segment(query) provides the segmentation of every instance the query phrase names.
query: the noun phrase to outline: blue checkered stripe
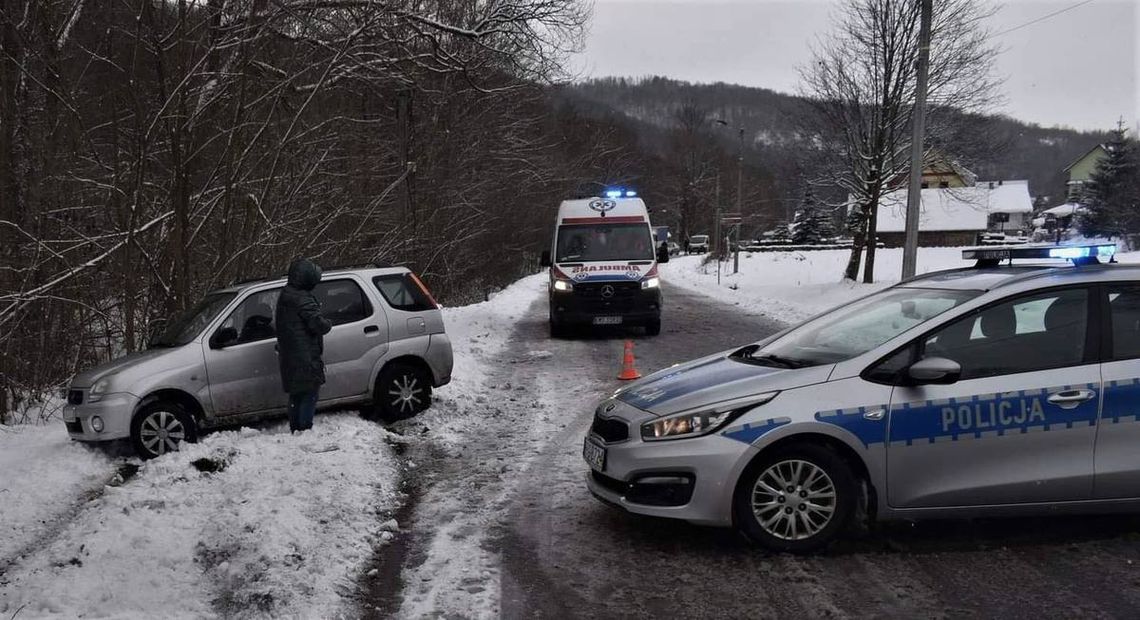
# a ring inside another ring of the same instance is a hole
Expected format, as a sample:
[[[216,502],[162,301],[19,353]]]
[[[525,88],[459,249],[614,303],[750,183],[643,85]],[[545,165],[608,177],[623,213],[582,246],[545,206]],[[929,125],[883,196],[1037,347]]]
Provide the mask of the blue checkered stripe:
[[[753,443],[767,433],[791,422],[790,417],[777,417],[753,423],[749,423],[728,428],[721,433],[722,436],[749,444]]]
[[[1101,418],[1102,422],[1114,424],[1140,422],[1140,378],[1127,379],[1110,381],[1105,384],[1104,400]]]
[[[868,448],[873,445],[885,443],[887,424],[887,419],[884,414],[879,420],[865,418],[866,413],[880,411],[885,412],[888,406],[881,404],[817,412],[813,415],[817,421],[841,427],[854,435]]]
[[[890,446],[904,446],[985,439],[1032,433],[1087,428],[1096,424],[1099,408],[1099,399],[1093,398],[1069,410],[1047,403],[1047,396],[1053,392],[1078,389],[1098,390],[1099,384],[1057,386],[1040,389],[976,395],[970,397],[920,401],[897,404],[890,410]]]

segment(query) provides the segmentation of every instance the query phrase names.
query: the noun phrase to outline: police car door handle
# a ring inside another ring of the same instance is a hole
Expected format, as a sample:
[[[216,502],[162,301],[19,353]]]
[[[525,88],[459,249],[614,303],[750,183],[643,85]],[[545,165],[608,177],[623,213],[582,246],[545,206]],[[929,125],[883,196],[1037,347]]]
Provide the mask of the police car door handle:
[[[1083,389],[1078,390],[1070,390],[1058,392],[1050,395],[1047,399],[1050,403],[1065,409],[1071,409],[1076,407],[1081,403],[1088,401],[1095,397],[1096,393],[1091,390]]]

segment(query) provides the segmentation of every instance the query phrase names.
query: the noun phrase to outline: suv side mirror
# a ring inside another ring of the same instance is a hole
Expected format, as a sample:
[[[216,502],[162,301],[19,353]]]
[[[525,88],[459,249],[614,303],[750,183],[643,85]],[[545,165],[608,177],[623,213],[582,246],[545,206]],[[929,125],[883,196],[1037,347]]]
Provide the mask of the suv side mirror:
[[[657,263],[665,263],[669,262],[669,254],[667,245],[663,244],[657,248]]]
[[[541,255],[540,262],[540,267],[551,267],[552,265],[551,254],[549,250],[544,250]]]
[[[936,384],[943,385],[956,383],[960,379],[961,373],[961,365],[957,362],[946,358],[932,357],[920,360],[909,367],[906,372],[907,376],[916,385]]]
[[[212,349],[221,349],[236,343],[239,336],[236,328],[230,327],[223,327],[216,332],[211,338],[209,344]]]

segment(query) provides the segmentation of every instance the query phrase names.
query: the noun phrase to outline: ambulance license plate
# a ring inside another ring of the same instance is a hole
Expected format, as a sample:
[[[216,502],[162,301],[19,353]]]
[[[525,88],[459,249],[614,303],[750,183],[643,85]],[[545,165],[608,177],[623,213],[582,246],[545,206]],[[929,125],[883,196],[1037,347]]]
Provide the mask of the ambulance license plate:
[[[604,472],[605,466],[606,449],[587,438],[584,442],[583,453],[584,458],[590,467],[600,472]]]
[[[599,316],[593,318],[593,325],[622,325],[623,317],[619,316]]]

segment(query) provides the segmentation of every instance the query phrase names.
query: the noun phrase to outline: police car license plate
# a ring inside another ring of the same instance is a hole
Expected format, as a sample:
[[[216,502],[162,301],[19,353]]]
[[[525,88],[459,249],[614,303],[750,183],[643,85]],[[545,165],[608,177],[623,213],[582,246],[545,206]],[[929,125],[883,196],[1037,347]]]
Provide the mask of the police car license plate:
[[[593,318],[593,325],[618,325],[622,324],[623,317],[619,316],[599,316]]]
[[[584,458],[591,468],[601,472],[605,470],[605,465],[606,449],[602,446],[597,444],[589,439],[584,440],[583,455]]]

